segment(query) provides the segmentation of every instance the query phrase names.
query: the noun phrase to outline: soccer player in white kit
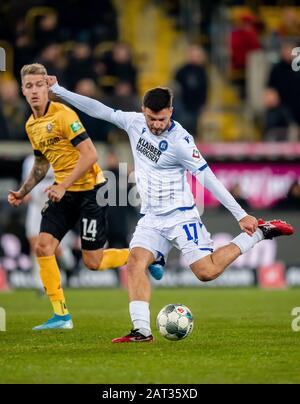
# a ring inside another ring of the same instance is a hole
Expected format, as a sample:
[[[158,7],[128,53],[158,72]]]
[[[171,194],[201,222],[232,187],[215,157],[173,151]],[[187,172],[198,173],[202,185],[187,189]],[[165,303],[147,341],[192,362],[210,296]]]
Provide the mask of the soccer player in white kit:
[[[190,267],[199,280],[206,282],[213,280],[220,276],[228,266],[242,254],[249,250],[260,241],[283,235],[291,235],[295,230],[285,222],[275,220],[267,222],[248,215],[235,200],[213,173],[195,145],[193,137],[177,122],[172,120],[172,94],[170,89],[159,87],[148,91],[143,99],[142,113],[117,111],[95,100],[75,94],[59,86],[55,77],[49,75],[48,80],[52,92],[75,107],[93,117],[105,120],[114,124],[127,132],[134,157],[136,182],[142,203],[141,210],[142,218],[138,223],[130,245],[131,250],[128,263],[128,278],[129,310],[133,326],[132,330],[128,335],[111,340],[115,343],[130,342],[149,342],[153,340],[150,324],[150,313],[149,306],[151,295],[151,288],[147,268],[160,256],[167,256],[172,247],[179,248]],[[211,238],[197,210],[186,176],[187,170],[201,182],[232,214],[239,223],[242,233],[229,244],[214,251]]]

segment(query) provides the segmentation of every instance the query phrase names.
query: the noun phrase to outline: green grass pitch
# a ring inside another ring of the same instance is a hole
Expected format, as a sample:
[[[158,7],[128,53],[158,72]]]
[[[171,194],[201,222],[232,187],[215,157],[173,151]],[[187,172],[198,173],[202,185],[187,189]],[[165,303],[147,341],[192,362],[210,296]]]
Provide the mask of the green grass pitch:
[[[68,304],[71,311],[75,327],[73,331],[32,332],[31,328],[47,319],[51,314],[48,299],[40,298],[31,290],[0,294],[0,307],[5,308],[7,315],[7,332],[0,332],[0,383],[179,383],[300,383],[300,332],[293,332],[291,326],[293,318],[291,314],[293,307],[300,307],[300,291],[296,289],[284,291],[264,291],[256,289],[166,289],[155,289],[151,309],[155,342],[144,344],[112,344],[111,339],[127,333],[130,328],[126,290],[70,290],[66,292]],[[168,341],[159,336],[155,328],[155,317],[159,310],[167,303],[183,303],[191,309],[195,318],[195,329],[187,339],[177,342]]]

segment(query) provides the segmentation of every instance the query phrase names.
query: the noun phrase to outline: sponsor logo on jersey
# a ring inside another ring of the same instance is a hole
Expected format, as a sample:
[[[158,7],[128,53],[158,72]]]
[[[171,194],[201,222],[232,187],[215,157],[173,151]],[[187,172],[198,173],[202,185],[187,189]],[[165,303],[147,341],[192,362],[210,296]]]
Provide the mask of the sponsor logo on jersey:
[[[70,125],[71,129],[74,132],[72,133],[77,133],[82,127],[81,123],[77,121],[76,121]]]
[[[168,142],[166,140],[162,140],[159,144],[159,149],[161,152],[165,152],[168,148]]]
[[[189,144],[190,144],[190,140],[189,136],[187,136],[183,139]]]
[[[58,142],[59,144],[60,138],[58,137],[54,137],[47,139],[40,142],[39,145],[39,149],[41,149],[51,146],[56,145]]]
[[[145,138],[140,137],[140,138],[137,145],[136,150],[143,154],[146,157],[152,161],[156,163],[158,163],[159,160],[162,153],[159,149],[154,146],[149,142],[144,139]]]
[[[195,159],[200,160],[201,156],[199,150],[195,149],[194,148],[192,157]]]

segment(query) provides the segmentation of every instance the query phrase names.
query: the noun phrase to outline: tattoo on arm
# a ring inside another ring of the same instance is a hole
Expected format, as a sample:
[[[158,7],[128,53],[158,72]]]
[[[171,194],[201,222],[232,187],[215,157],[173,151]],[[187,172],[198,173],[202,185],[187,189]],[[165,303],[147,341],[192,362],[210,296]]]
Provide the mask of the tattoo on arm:
[[[20,191],[23,197],[24,197],[31,192],[31,191],[46,175],[50,166],[48,161],[45,157],[41,156],[35,156],[35,161],[32,169],[28,177],[20,189]]]

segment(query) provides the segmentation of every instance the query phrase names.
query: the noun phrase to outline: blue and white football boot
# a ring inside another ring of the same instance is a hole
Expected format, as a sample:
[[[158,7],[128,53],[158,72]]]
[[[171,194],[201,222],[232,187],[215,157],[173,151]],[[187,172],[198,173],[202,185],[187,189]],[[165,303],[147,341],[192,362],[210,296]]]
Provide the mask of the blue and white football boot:
[[[44,323],[40,325],[33,328],[33,331],[49,330],[54,329],[73,329],[73,322],[72,322],[70,314],[68,314],[64,316],[60,316],[55,314],[54,316]]]
[[[148,269],[152,277],[156,280],[161,280],[164,274],[165,265],[166,265],[164,257],[160,252],[157,259],[157,260],[150,265],[149,265]]]

